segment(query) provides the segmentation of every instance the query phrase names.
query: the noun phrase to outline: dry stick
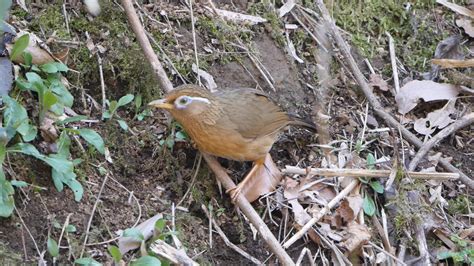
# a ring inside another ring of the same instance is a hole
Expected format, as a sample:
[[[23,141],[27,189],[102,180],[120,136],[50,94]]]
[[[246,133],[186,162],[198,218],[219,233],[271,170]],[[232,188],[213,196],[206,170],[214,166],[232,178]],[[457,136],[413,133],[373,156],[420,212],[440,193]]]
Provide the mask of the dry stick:
[[[233,249],[235,251],[251,261],[255,264],[258,265],[262,265],[262,262],[252,256],[231,242],[224,233],[215,221],[216,220],[212,219],[211,215],[207,209],[204,205],[201,205],[201,209],[205,212],[215,229],[224,241],[226,245]],[[212,230],[212,227],[209,229]]]
[[[106,99],[105,84],[103,72],[102,60],[98,52],[96,53],[99,67],[100,80],[101,84],[102,100],[102,112],[104,113],[106,110]]]
[[[130,0],[122,0],[122,4],[124,7],[130,23],[145,54],[145,56],[149,61],[155,71],[156,76],[163,89],[167,92],[171,91],[173,87],[170,81],[167,77],[161,64],[153,50],[139,21],[134,8]],[[241,195],[237,199],[236,204],[247,217],[258,231],[271,250],[280,260],[285,265],[295,265],[291,258],[281,246],[277,240],[246,198]],[[231,189],[236,186],[216,159],[208,155],[202,155],[220,182],[223,183],[226,189]]]
[[[193,10],[192,1],[194,0],[189,0],[189,5],[191,22],[192,30],[193,44],[195,59],[197,70],[196,72],[198,83],[201,87],[201,83],[199,71],[199,63],[198,56],[196,39],[195,26]]]
[[[42,258],[43,257],[38,247],[37,243],[34,238],[31,232],[26,225],[19,212],[15,205],[14,207],[15,211],[23,226],[26,230],[28,234],[32,240],[36,250],[39,257],[40,258]]]
[[[338,202],[348,195],[359,183],[358,179],[353,179],[349,185],[345,188],[335,197],[322,209],[302,227],[299,231],[283,244],[283,248],[288,248],[299,239],[304,236],[305,233],[312,228],[313,225],[315,224],[334,207],[336,206]]]
[[[160,87],[166,92],[170,92],[173,88],[171,81],[167,77],[166,73],[161,64],[157,56],[152,48],[138,17],[131,1],[129,0],[122,0],[121,3],[124,8],[130,24],[144,53],[149,62],[153,69],[154,73],[158,80]]]
[[[397,95],[400,89],[399,81],[398,72],[396,61],[395,49],[394,45],[394,41],[392,37],[389,32],[385,32],[388,37],[389,41],[389,50],[390,54],[391,64],[393,75],[394,84],[395,88],[395,92]]]
[[[327,20],[333,36],[341,52],[346,59],[346,61],[352,71],[355,78],[364,94],[371,105],[375,113],[381,118],[385,120],[387,124],[400,130],[405,139],[406,139],[418,148],[422,147],[423,143],[411,132],[400,124],[397,120],[384,110],[384,108],[368,84],[365,80],[364,76],[358,66],[351,54],[348,46],[342,37],[339,33],[337,28],[322,0],[317,0],[318,5],[322,13],[324,19]],[[447,159],[441,157],[440,163],[445,169],[451,172],[456,172],[460,174],[460,180],[474,190],[474,181],[469,177],[451,164]]]
[[[235,202],[252,224],[258,231],[271,250],[279,259],[283,265],[295,265],[291,258],[281,246],[278,241],[273,234],[262,220],[258,214],[244,196],[240,194]],[[209,166],[215,174],[217,179],[223,184],[226,189],[230,189],[235,187],[235,184],[225,171],[219,164],[215,158],[207,154],[202,154]]]
[[[419,163],[422,158],[437,144],[443,139],[451,134],[464,127],[474,123],[474,112],[472,112],[466,115],[465,115],[452,124],[442,130],[438,133],[432,138],[428,141],[423,144],[423,145],[418,151],[414,157],[411,161],[408,170],[413,171]]]
[[[90,229],[95,212],[95,211],[100,200],[100,197],[104,189],[104,188],[109,176],[107,173],[103,181],[95,202],[88,222],[85,234],[85,236],[81,252],[79,257],[82,258],[83,256],[88,239]]]
[[[391,170],[379,170],[357,169],[339,169],[317,168],[309,168],[309,174],[330,177],[336,177],[340,176],[349,177],[370,177],[374,178],[387,177],[391,174]],[[417,179],[446,180],[456,179],[460,177],[458,173],[448,173],[436,172],[432,173],[428,172],[406,172],[406,174],[412,178]],[[282,172],[288,174],[297,174],[304,175],[308,174],[308,170],[302,168],[291,166],[287,166]]]

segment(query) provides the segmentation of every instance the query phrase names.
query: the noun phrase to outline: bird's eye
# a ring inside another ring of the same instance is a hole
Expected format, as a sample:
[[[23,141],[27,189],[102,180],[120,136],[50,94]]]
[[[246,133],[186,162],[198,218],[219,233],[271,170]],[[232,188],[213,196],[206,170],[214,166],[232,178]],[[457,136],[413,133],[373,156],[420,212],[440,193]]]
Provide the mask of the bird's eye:
[[[187,97],[183,97],[179,100],[179,104],[182,105],[186,105],[188,103],[189,99]]]

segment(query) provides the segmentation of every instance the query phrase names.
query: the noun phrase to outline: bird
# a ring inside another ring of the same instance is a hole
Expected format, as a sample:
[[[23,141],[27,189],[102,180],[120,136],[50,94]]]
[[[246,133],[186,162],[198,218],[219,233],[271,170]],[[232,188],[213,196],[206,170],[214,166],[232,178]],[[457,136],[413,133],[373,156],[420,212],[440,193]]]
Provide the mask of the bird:
[[[273,164],[269,153],[273,145],[277,140],[282,129],[289,125],[301,126],[316,132],[316,126],[312,123],[285,112],[263,92],[255,89],[245,88],[224,89],[213,92],[199,86],[191,84],[186,84],[177,87],[167,94],[161,99],[152,101],[148,105],[152,107],[167,110],[177,122],[181,124],[185,131],[194,142],[200,151],[219,157],[237,161],[253,161],[253,167],[240,183],[228,192],[234,202],[244,188],[250,184],[254,178],[260,178],[255,174],[263,174],[262,169],[271,169],[268,160]]]

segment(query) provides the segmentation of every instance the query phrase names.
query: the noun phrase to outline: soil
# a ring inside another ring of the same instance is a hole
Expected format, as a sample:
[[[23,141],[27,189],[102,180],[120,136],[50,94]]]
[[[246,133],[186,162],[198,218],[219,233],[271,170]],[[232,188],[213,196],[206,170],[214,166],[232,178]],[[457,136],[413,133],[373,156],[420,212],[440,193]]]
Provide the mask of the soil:
[[[109,241],[117,236],[117,231],[124,230],[161,212],[170,227],[174,218],[178,238],[183,242],[188,255],[200,263],[218,265],[247,265],[249,261],[226,246],[223,240],[214,232],[210,248],[208,219],[200,206],[212,204],[220,226],[230,241],[266,264],[272,264],[276,259],[268,251],[262,237],[254,237],[250,226],[234,207],[226,193],[221,193],[213,175],[203,161],[196,173],[198,154],[189,141],[176,141],[171,149],[159,144],[161,140],[172,137],[175,130],[179,130],[165,113],[157,112],[141,121],[134,120],[134,111],[130,108],[119,111],[119,115],[126,120],[133,133],[123,131],[114,120],[89,124],[103,136],[114,163],[107,163],[102,156],[84,143],[85,153],[78,148],[73,152],[84,160],[78,168],[77,175],[85,190],[84,196],[80,202],[75,202],[73,192],[67,188],[60,192],[53,185],[50,168],[29,157],[16,155],[9,158],[10,168],[9,176],[35,185],[16,190],[15,197],[16,210],[10,218],[0,219],[0,262],[38,262],[38,254],[47,250],[48,237],[58,240],[67,217],[76,230],[65,234],[60,244],[59,263],[71,263],[81,252],[90,217],[96,204],[84,253],[100,262],[111,262],[112,258],[107,250]],[[271,88],[252,61],[245,57],[240,60],[210,62],[206,70],[214,77],[219,89],[234,87],[261,88],[287,111],[309,119],[314,115],[313,105],[318,101],[314,92],[306,84],[314,84],[313,74],[306,66],[298,65],[278,43],[263,25],[251,39],[251,45],[263,65],[273,78],[275,91]],[[357,122],[365,107],[364,98],[353,91],[354,83],[341,75],[334,76],[334,89],[327,105],[331,107],[330,135],[337,137],[360,134],[363,126]],[[287,129],[270,153],[281,169],[286,165],[317,166],[322,164],[321,150],[313,145],[318,141],[312,133],[301,129]],[[461,150],[452,147],[451,143],[443,142],[438,149],[453,157],[453,161],[462,163],[459,168],[472,177],[474,160],[465,154],[472,153],[474,143],[470,142]],[[139,92],[144,89],[134,87],[134,81],[115,80],[113,72],[107,71],[106,77],[111,99],[130,88]],[[237,182],[250,168],[250,163],[220,160]],[[192,54],[192,35],[186,28],[186,24],[175,30],[180,36],[180,43],[185,43],[181,48]],[[230,8],[243,12],[248,8],[248,1],[216,1],[219,8]],[[84,82],[90,95],[100,96],[100,85]],[[298,242],[289,251],[295,262],[300,254],[303,242]],[[76,103],[73,109],[81,114],[80,94],[80,90],[75,90]],[[280,225],[272,223],[266,214],[266,220],[277,237]],[[253,204],[261,214],[265,213],[266,204],[258,201]],[[123,260],[129,261],[140,256],[138,252],[128,253]],[[210,37],[197,34],[198,44],[205,44]],[[276,211],[272,213],[274,220],[280,222],[284,213]],[[100,173],[99,166],[107,169],[108,178],[102,191],[105,175]],[[100,118],[100,111],[92,108],[90,112],[91,117]],[[172,217],[172,207],[184,198],[183,202]],[[178,8],[170,5],[168,11],[171,17]],[[319,248],[314,244],[307,244],[314,253]],[[53,260],[46,251],[45,258],[49,262]],[[154,87],[151,93],[155,97],[159,96]],[[149,69],[145,69],[147,78],[151,75]],[[95,41],[99,42],[99,37],[94,35]],[[190,184],[195,174],[196,181]],[[192,184],[189,194],[185,194]],[[96,202],[100,191],[100,200]],[[96,81],[98,72],[94,73]]]

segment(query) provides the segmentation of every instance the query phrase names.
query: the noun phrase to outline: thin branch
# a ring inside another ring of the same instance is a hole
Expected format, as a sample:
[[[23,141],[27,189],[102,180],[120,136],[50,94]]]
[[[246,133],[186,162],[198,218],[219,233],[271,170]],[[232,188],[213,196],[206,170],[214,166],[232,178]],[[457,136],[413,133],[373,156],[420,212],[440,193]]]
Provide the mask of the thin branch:
[[[474,112],[472,112],[466,115],[465,115],[450,125],[446,127],[429,140],[423,144],[423,145],[418,151],[410,163],[408,170],[413,171],[419,163],[424,156],[437,144],[443,139],[453,133],[462,128],[474,123]]]
[[[305,233],[312,228],[312,226],[316,223],[333,208],[357,186],[359,183],[358,179],[353,179],[349,185],[345,188],[335,197],[311,219],[296,233],[288,240],[283,244],[283,248],[288,248],[299,239],[304,236]]]
[[[199,71],[199,63],[197,49],[196,37],[195,26],[193,10],[192,1],[194,0],[189,0],[188,4],[189,4],[190,15],[191,21],[192,32],[193,44],[195,59],[197,70],[196,72],[198,84],[201,86],[201,83]]]
[[[297,167],[291,166],[287,166],[282,172],[286,174],[297,174],[304,175],[308,174],[330,177],[336,177],[340,176],[349,177],[361,177],[361,176],[374,178],[389,177],[391,173],[391,170],[380,170],[358,169],[339,169],[317,168],[310,168],[309,170]],[[406,172],[405,174],[411,178],[418,179],[446,180],[456,179],[460,177],[458,173],[422,172]]]
[[[104,188],[109,176],[109,174],[106,174],[98,194],[95,202],[93,206],[89,220],[87,226],[85,234],[85,236],[81,252],[79,257],[83,258],[83,253],[84,253],[88,238],[90,229],[95,212],[96,209],[98,204],[100,201],[100,197],[104,189]]]
[[[105,83],[104,79],[103,70],[102,60],[98,52],[96,53],[98,62],[100,78],[101,85],[102,99],[102,112],[103,114],[106,110],[106,98]]]
[[[15,211],[17,214],[23,226],[26,230],[32,240],[36,250],[39,258],[41,258],[43,257],[39,248],[36,241],[35,240],[31,232],[26,225],[19,212],[15,205],[14,207]]]
[[[134,7],[130,0],[122,0],[121,3],[124,8],[128,18],[130,24],[145,55],[145,57],[149,62],[152,68],[161,88],[166,92],[172,91],[173,87],[171,81],[167,77],[166,73],[159,60],[156,54],[152,48],[150,43],[147,37],[143,27],[141,24]]]
[[[252,256],[231,242],[224,233],[212,217],[208,210],[207,209],[204,205],[201,205],[201,209],[205,212],[208,217],[209,220],[211,221],[214,228],[218,233],[224,241],[226,245],[233,249],[235,251],[254,263],[254,264],[258,265],[262,265],[262,262]],[[212,228],[209,229],[212,230]]]
[[[389,32],[385,32],[389,40],[389,50],[391,62],[391,64],[393,76],[394,85],[395,89],[395,92],[397,95],[400,89],[398,73],[398,70],[396,62],[396,57],[395,52],[394,41],[392,37]]]

